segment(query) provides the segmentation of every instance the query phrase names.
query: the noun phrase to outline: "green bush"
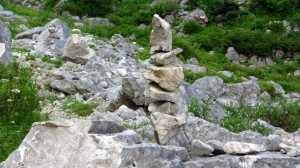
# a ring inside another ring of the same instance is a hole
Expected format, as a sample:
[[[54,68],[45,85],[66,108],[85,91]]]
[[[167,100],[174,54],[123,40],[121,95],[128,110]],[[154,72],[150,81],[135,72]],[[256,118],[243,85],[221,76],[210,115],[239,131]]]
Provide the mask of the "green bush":
[[[113,11],[113,8],[114,4],[118,2],[117,0],[94,0],[90,1],[84,0],[68,0],[61,5],[59,11],[68,11],[73,15],[80,16],[84,16],[86,15],[92,17],[103,16]]]
[[[213,120],[211,118],[209,113],[211,109],[210,108],[210,100],[208,100],[205,102],[201,102],[197,99],[193,99],[189,105],[188,103],[188,111],[193,113],[195,116],[206,120],[212,122]]]
[[[300,110],[299,101],[288,104],[286,100],[282,100],[277,103],[280,105],[273,106],[270,104],[261,105],[255,108],[251,107],[243,106],[239,108],[235,107],[229,107],[226,109],[228,113],[221,124],[221,126],[228,129],[233,132],[239,132],[250,129],[256,131],[261,129],[253,126],[252,128],[252,123],[258,119],[262,119],[270,123],[271,125],[282,128],[289,132],[297,131],[300,126]],[[270,132],[264,129],[263,129],[261,133],[266,133]]]
[[[90,103],[82,102],[74,99],[68,98],[63,104],[62,108],[67,112],[78,114],[79,116],[83,116],[83,117],[87,116],[91,114],[95,108],[99,106],[99,103],[94,102]]]
[[[195,21],[188,21],[190,22],[186,22],[183,26],[183,32],[186,34],[190,34],[202,32],[201,31],[205,28],[197,22]]]
[[[40,115],[37,111],[40,109],[38,93],[38,89],[36,85],[32,82],[31,77],[31,70],[28,68],[24,68],[20,67],[18,63],[14,62],[6,66],[0,63],[0,126],[0,162],[6,159],[9,154],[19,146],[23,139],[30,129],[33,122],[42,120],[47,118]]]
[[[266,13],[280,15],[286,15],[288,14],[295,9],[299,7],[299,3],[298,0],[255,0],[248,6],[250,6],[250,10],[254,11],[257,13]]]

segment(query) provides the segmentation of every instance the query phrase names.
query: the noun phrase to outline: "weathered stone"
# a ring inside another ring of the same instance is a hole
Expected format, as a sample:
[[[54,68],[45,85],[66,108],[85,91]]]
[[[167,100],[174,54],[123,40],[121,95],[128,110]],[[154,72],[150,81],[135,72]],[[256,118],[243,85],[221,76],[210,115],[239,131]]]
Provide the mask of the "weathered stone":
[[[255,144],[247,143],[232,141],[231,142],[227,142],[224,146],[224,151],[228,154],[247,154],[261,152],[266,151],[266,148],[264,146]]]
[[[279,145],[282,141],[280,137],[277,135],[269,135],[267,138],[267,140],[264,145],[266,149],[266,150],[271,151],[280,151],[281,147]]]
[[[116,123],[123,124],[124,120],[116,114],[111,112],[101,112],[96,109],[95,109],[93,113],[91,115],[91,120],[94,121],[102,120],[107,121],[112,121]]]
[[[61,58],[60,57],[62,56],[64,50],[64,46],[68,38],[70,37],[71,33],[66,23],[58,19],[54,19],[45,26],[44,25],[44,29],[37,38],[36,41],[37,41],[35,46],[34,47],[38,55],[48,55]]]
[[[199,65],[184,64],[183,67],[184,70],[191,71],[193,73],[202,73],[207,72],[207,68],[205,67],[197,66]]]
[[[67,61],[71,61],[80,64],[85,64],[88,60],[94,56],[95,56],[95,52],[89,46],[87,42],[84,38],[77,34],[73,34],[75,35],[70,36],[67,41],[65,45],[63,54],[62,59]]]
[[[259,100],[260,90],[260,88],[257,82],[249,81],[245,82],[236,84],[228,84],[224,87],[225,93],[222,97],[223,98],[225,98],[235,100],[240,104],[243,103],[245,103],[251,106],[256,106]]]
[[[180,88],[178,88],[173,92],[169,92],[164,90],[152,83],[149,83],[144,92],[145,97],[151,99],[151,102],[148,103],[159,101],[168,101],[174,103],[179,99],[180,93]]]
[[[234,167],[237,168],[297,168],[293,166],[295,166],[300,164],[300,162],[299,158],[295,157],[290,157],[286,155],[282,154],[278,152],[264,152],[253,155],[247,155],[243,156],[233,155],[220,155],[213,157],[194,157],[187,161],[183,163],[185,167],[190,168],[224,168]]]
[[[176,55],[177,55],[183,51],[181,48],[176,48],[178,49],[171,50],[170,52],[166,52],[156,53],[152,55],[151,56],[149,60],[149,63],[156,65],[167,65],[173,62],[175,62],[173,61],[177,58]]]
[[[236,62],[240,61],[239,60],[239,56],[237,52],[233,47],[229,47],[227,50],[226,56],[228,59],[228,60]]]
[[[183,131],[182,126],[184,125],[184,121],[182,121],[174,116],[170,116],[170,115],[157,112],[155,112],[151,114],[151,120],[153,124],[155,131],[157,132],[159,145],[160,144],[165,145],[174,145],[184,147],[188,149],[189,148],[189,144],[184,132]]]
[[[222,128],[219,126],[208,122],[200,118],[191,116],[188,116],[188,118],[184,128],[185,133],[190,142],[195,139],[200,140],[204,142],[206,142],[210,140],[217,140],[224,143],[231,141],[248,142],[246,143],[264,144],[267,139],[265,137],[258,133],[250,131],[245,131],[238,134],[232,133],[226,129]]]
[[[155,54],[153,53],[161,51],[164,52],[168,52],[172,50],[172,32],[169,24],[158,16],[156,13],[153,17],[152,22],[153,29],[151,33],[150,42],[151,47],[150,52],[150,54]]]
[[[103,120],[101,121],[93,121],[91,126],[88,132],[88,133],[93,134],[108,134],[121,132],[125,130],[125,127],[118,124],[112,121],[107,121]]]
[[[6,65],[12,62],[13,61],[12,57],[12,53],[10,51],[9,46],[8,48],[7,44],[3,43],[0,43],[0,63],[4,63],[2,64]]]
[[[191,146],[191,151],[189,153],[190,155],[203,156],[212,154],[212,153],[214,150],[214,148],[207,144],[206,144],[203,142],[199,140],[193,140]]]
[[[119,107],[114,113],[118,115],[120,117],[125,120],[131,119],[138,116],[145,116],[146,114],[142,111],[135,111],[131,109],[130,110],[127,106],[123,105]]]
[[[217,73],[219,73],[225,76],[230,78],[233,77],[233,73],[228,71],[220,71]]]
[[[174,108],[175,105],[170,102],[166,102],[162,101],[160,102],[156,102],[150,103],[150,104],[148,108],[149,111],[152,112],[158,112],[168,114],[170,115],[174,113],[175,109]]]
[[[20,33],[16,35],[16,39],[19,39],[28,38],[32,39],[33,35],[38,34],[40,34],[44,29],[44,27],[35,27],[35,28],[28,30],[24,32]]]
[[[287,153],[288,156],[292,157],[296,157],[300,156],[300,148],[298,147],[299,148],[294,148],[292,149],[288,152]]]
[[[209,21],[208,20],[208,19],[204,11],[200,9],[196,9],[192,11],[181,17],[185,20],[183,21],[187,22],[192,20],[196,20],[203,24],[204,24]]]
[[[0,43],[5,43],[8,47],[9,48],[10,48],[12,40],[12,36],[11,32],[5,23],[0,19]]]
[[[206,94],[211,98],[214,100],[223,95],[224,93],[223,86],[224,88],[224,83],[222,79],[218,77],[204,77],[197,80],[188,88],[188,92],[192,98],[197,98],[202,94]]]
[[[125,95],[130,99],[137,105],[145,105],[145,98],[144,93],[143,95],[146,85],[146,80],[143,78],[127,77],[129,78],[122,78],[122,85],[121,94]]]
[[[61,122],[53,123],[54,122],[38,123],[34,124],[31,130],[18,149],[13,152],[1,165],[3,168],[20,167],[18,166],[35,168],[44,167],[55,167],[59,168],[70,167],[76,168],[89,167],[110,168],[123,167],[171,167],[182,168],[182,161],[189,159],[187,149],[174,146],[162,146],[152,143],[141,143],[141,137],[133,131],[129,130],[113,134],[87,134],[88,130],[91,125],[91,121],[85,121],[79,120],[75,122],[69,121],[65,123]]]
[[[225,154],[224,147],[225,144],[224,143],[217,140],[210,140],[205,143],[207,144],[212,147],[213,147],[214,151],[213,150],[213,154]]]
[[[162,66],[164,67],[156,66],[152,66],[151,68],[144,71],[143,76],[145,78],[156,83],[162,88],[166,90],[171,92],[176,90],[180,85],[182,85],[184,78],[183,70],[181,66]]]
[[[88,18],[86,19],[89,25],[101,25],[110,26],[114,26],[114,24],[110,22],[111,21],[107,18]]]

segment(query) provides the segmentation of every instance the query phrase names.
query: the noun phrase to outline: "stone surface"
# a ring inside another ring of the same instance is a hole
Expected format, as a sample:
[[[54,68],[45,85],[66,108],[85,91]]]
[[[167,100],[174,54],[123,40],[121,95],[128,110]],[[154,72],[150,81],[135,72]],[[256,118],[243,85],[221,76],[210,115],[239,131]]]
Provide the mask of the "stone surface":
[[[108,168],[125,167],[174,167],[178,168],[182,167],[182,161],[187,160],[188,158],[188,154],[185,148],[173,146],[162,146],[151,143],[141,143],[141,137],[133,131],[129,130],[114,134],[88,134],[87,131],[91,125],[91,121],[85,121],[79,120],[75,122],[68,121],[66,122],[51,122],[35,123],[30,131],[18,149],[13,152],[1,165],[2,168],[20,167],[18,166],[35,168],[48,167],[54,167],[58,168],[71,167],[75,168],[90,167]]]
[[[89,130],[88,129],[88,133],[93,134],[108,134],[121,132],[125,130],[125,127],[118,124],[118,123],[111,121],[99,120],[101,121],[93,121],[91,126]]]
[[[147,86],[144,92],[145,97],[148,98],[152,99],[150,103],[152,102],[159,101],[167,101],[175,103],[179,98],[180,94],[180,90],[179,88],[174,91],[175,92],[170,92],[166,91],[155,85],[150,83],[148,87]]]
[[[4,63],[2,64],[6,65],[12,62],[13,61],[12,56],[12,54],[8,46],[4,43],[0,43],[0,63]]]
[[[193,140],[191,146],[191,151],[188,153],[193,156],[195,155],[198,156],[203,156],[212,154],[212,153],[214,150],[214,148],[207,144],[199,140]]]
[[[143,95],[146,85],[146,80],[143,78],[128,77],[126,78],[122,78],[122,85],[121,94],[125,95],[130,99],[137,105],[144,105],[145,103],[145,96]]]
[[[16,39],[30,38],[31,40],[33,37],[33,35],[38,34],[40,34],[44,29],[44,27],[35,27],[35,28],[25,31],[16,35]]]
[[[224,88],[225,94],[221,97],[224,98],[235,100],[240,104],[243,103],[245,103],[251,106],[256,106],[259,100],[260,90],[260,88],[257,82],[252,81],[248,81],[246,82],[235,84],[227,84]]]
[[[124,120],[132,119],[133,118],[139,116],[146,116],[146,114],[142,111],[137,111],[130,109],[125,105],[123,105],[119,107],[114,113],[116,114]]]
[[[145,78],[148,80],[153,81],[159,85],[162,88],[166,90],[171,92],[176,90],[180,85],[182,85],[184,78],[183,70],[181,66],[162,66],[164,67],[158,66],[153,66],[148,69],[144,71],[143,76]]]
[[[281,147],[279,146],[280,142],[281,144],[282,142],[281,138],[277,135],[269,135],[267,138],[267,140],[264,145],[265,147],[268,151],[280,151]]]
[[[156,52],[160,52],[160,51],[164,52],[168,52],[172,50],[172,34],[170,26],[167,22],[162,19],[156,14],[153,16],[152,23],[153,29],[151,33],[150,42],[151,47],[150,52],[150,54],[154,54]]]
[[[264,146],[255,144],[247,143],[232,141],[231,142],[227,142],[224,146],[224,151],[228,154],[247,154],[261,152],[266,151],[266,148]]]
[[[45,24],[44,29],[36,39],[36,43],[34,47],[35,50],[38,55],[49,55],[51,56],[60,58],[62,55],[64,50],[64,46],[68,38],[70,37],[71,33],[66,23],[58,19],[54,19],[46,25]]]
[[[238,62],[239,60],[239,54],[237,52],[233,47],[229,47],[227,50],[226,56],[228,60],[235,62]]]
[[[164,145],[174,145],[184,147],[188,149],[189,148],[189,144],[184,132],[183,133],[182,126],[184,125],[184,121],[173,116],[166,114],[158,112],[155,112],[151,114],[151,120],[153,124],[154,128],[157,133],[158,137],[158,143]]]
[[[187,70],[192,72],[193,73],[202,73],[207,72],[207,68],[206,67],[202,67],[197,65],[188,64],[184,64],[183,67],[184,70]]]
[[[170,52],[166,52],[156,53],[152,55],[151,56],[149,60],[149,63],[156,65],[167,65],[171,63],[176,59],[176,55],[177,55],[183,51],[181,48],[176,48],[178,49],[171,50]]]
[[[189,12],[185,15],[182,16],[182,17],[186,23],[187,22],[192,20],[196,20],[199,21],[199,22],[204,24],[204,23],[208,22],[208,19],[204,11],[200,9],[196,8],[198,9],[192,10],[194,11]]]
[[[210,140],[205,143],[207,144],[212,147],[213,147],[214,151],[213,149],[213,154],[225,154],[224,147],[225,144],[224,143],[217,140]]]
[[[200,94],[201,95],[205,94],[207,95],[213,100],[223,95],[224,93],[223,86],[224,88],[224,83],[222,79],[218,77],[202,77],[204,78],[197,79],[188,89],[188,93],[189,93],[191,98],[198,98]]]
[[[64,47],[64,51],[62,57],[63,60],[70,61],[80,64],[84,64],[90,59],[96,55],[94,51],[89,46],[89,44],[86,39],[77,34],[73,34],[75,35],[70,36],[67,41]]]
[[[0,43],[5,43],[8,47],[9,48],[10,48],[12,40],[12,36],[11,32],[5,23],[0,19]]]
[[[293,166],[299,165],[300,161],[300,159],[298,158],[290,157],[286,155],[282,154],[278,152],[264,152],[253,155],[238,156],[236,155],[220,155],[213,157],[194,157],[184,163],[184,167],[189,168],[201,168],[199,167],[208,168],[227,168],[231,167],[238,168],[289,168],[293,168]]]
[[[114,26],[114,24],[110,22],[111,21],[107,18],[87,18],[86,21],[87,21],[89,25],[101,25],[110,26]]]
[[[288,153],[287,151],[287,155],[292,157],[296,157],[300,156],[300,147],[298,147],[291,149]]]
[[[186,123],[184,127],[184,131],[186,135],[190,142],[195,139],[205,142],[212,140],[217,140],[224,143],[231,141],[235,141],[251,143],[259,144],[263,145],[266,142],[267,138],[258,133],[250,131],[245,131],[238,134],[232,133],[226,129],[223,128],[219,126],[208,122],[200,118],[189,115]]]

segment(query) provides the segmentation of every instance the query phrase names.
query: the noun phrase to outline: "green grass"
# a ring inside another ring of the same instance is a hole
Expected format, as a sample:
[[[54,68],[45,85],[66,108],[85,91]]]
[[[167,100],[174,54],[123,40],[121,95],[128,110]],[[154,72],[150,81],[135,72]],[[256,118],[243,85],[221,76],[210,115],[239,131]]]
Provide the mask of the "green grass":
[[[47,116],[43,116],[38,113],[40,109],[40,105],[39,103],[40,99],[38,96],[38,88],[31,79],[31,69],[25,68],[20,67],[18,63],[14,62],[6,66],[0,64],[0,126],[0,162],[5,160],[10,153],[17,148],[31,128],[32,123],[38,121],[47,120]]]
[[[59,60],[53,59],[49,56],[44,56],[43,58],[42,56],[42,61],[45,62],[49,63],[53,65],[54,65],[54,67],[58,68],[62,66],[63,62]]]
[[[227,110],[227,116],[222,120],[221,126],[228,129],[233,132],[239,132],[250,129],[256,131],[260,130],[260,127],[256,127],[252,128],[252,123],[258,119],[262,119],[270,123],[271,125],[282,128],[289,132],[297,131],[300,127],[300,110],[299,101],[291,103],[289,103],[285,100],[281,100],[276,102],[280,105],[278,106],[271,105],[271,103],[259,106],[254,108],[252,107],[243,106],[239,108],[235,107],[229,107],[225,110]],[[266,129],[262,129],[262,134],[266,133]]]
[[[64,111],[71,113],[74,113],[80,116],[84,116],[83,117],[87,116],[91,114],[95,108],[99,106],[99,103],[95,102],[90,103],[82,102],[74,99],[68,98],[64,103],[62,107]]]

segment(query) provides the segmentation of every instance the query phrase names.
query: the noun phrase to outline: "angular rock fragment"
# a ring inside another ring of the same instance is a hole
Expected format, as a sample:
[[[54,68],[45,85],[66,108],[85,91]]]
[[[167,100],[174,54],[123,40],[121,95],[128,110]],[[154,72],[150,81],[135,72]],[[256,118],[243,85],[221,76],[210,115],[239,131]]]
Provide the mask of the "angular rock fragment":
[[[156,52],[168,52],[172,50],[172,32],[169,24],[158,16],[156,13],[153,17],[152,23],[153,29],[151,33],[150,42],[151,47],[150,52],[150,54],[154,54]]]

